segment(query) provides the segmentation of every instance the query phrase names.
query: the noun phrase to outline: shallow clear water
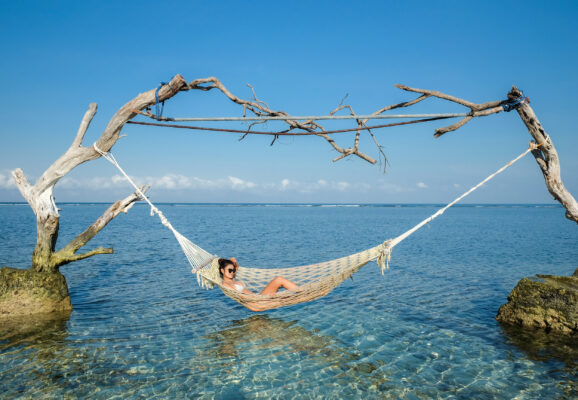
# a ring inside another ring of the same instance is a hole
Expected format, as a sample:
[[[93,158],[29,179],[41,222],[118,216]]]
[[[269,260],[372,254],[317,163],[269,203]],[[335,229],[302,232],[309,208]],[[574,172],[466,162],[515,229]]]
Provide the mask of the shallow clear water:
[[[68,316],[4,324],[0,332],[0,397],[5,398],[260,398],[398,398],[505,399],[572,398],[578,394],[578,344],[552,335],[503,328],[494,320],[497,310],[520,278],[540,273],[570,275],[578,265],[578,231],[575,224],[564,219],[564,210],[556,206],[457,206],[395,248],[389,270],[383,277],[374,263],[369,264],[327,296],[314,302],[254,315],[219,292],[201,290],[172,234],[148,214],[148,208],[137,204],[127,215],[119,216],[89,246],[115,246],[115,255],[100,255],[62,268],[69,284],[74,311]],[[180,232],[206,249],[223,256],[236,256],[242,265],[261,267],[300,265],[348,255],[403,232],[439,208],[432,205],[342,207],[166,204],[159,206]],[[0,265],[27,267],[35,239],[35,219],[27,205],[1,205],[0,212]],[[100,215],[107,206],[100,204],[62,204],[60,243],[66,243]]]

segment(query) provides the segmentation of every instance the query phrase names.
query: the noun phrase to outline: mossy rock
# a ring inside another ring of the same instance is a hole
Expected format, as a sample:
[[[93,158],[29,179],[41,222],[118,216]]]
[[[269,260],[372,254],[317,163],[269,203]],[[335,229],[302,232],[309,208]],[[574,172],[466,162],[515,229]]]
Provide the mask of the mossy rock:
[[[33,314],[59,312],[72,310],[72,306],[65,277],[59,273],[43,273],[30,270],[25,270],[6,267],[0,268],[0,319],[5,317],[29,315]]]
[[[555,331],[565,334],[578,335],[578,268],[572,276],[564,276],[540,275],[520,280],[508,298],[508,303],[501,306],[498,311],[497,320],[503,323],[527,327],[542,328],[548,331]]]

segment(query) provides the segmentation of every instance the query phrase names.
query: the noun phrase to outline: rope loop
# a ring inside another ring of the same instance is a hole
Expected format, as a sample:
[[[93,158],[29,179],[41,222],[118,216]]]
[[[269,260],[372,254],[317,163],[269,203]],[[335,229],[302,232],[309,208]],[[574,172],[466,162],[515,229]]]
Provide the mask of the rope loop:
[[[162,101],[161,105],[159,108],[159,103],[158,94],[159,90],[165,85],[168,83],[164,82],[160,82],[160,84],[157,88],[155,92],[155,103],[156,119],[159,120],[162,118],[162,114],[164,109],[164,101]]]
[[[94,150],[101,155],[101,156],[106,157],[107,153],[107,152],[102,151],[97,145],[95,141],[93,144],[93,146]]]
[[[532,141],[529,142],[529,147],[531,151],[537,150],[541,145],[542,147],[542,144],[537,144],[536,142]]]
[[[502,105],[502,107],[505,112],[509,112],[518,108],[522,105],[526,103],[528,100],[528,98],[524,96],[524,95],[522,91],[520,91],[521,95],[518,97],[519,98],[506,100]]]

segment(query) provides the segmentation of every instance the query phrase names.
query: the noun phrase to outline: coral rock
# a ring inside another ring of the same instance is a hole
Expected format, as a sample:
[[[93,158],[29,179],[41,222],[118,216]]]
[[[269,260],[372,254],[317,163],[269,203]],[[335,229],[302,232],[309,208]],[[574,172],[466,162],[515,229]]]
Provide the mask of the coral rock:
[[[503,323],[529,327],[542,328],[548,331],[556,331],[561,333],[573,335],[578,334],[578,268],[572,276],[562,276],[540,275],[520,280],[508,297],[508,303],[500,306],[496,319]]]

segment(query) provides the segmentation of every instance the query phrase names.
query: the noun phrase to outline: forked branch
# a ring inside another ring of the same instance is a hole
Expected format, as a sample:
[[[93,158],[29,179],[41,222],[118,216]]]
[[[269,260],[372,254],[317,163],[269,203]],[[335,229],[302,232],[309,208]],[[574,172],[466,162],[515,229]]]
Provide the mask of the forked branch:
[[[434,136],[436,138],[448,132],[455,131],[476,117],[486,116],[504,111],[503,104],[508,101],[495,101],[478,104],[453,96],[437,91],[412,88],[404,85],[397,84],[395,86],[403,90],[422,94],[429,97],[434,97],[456,103],[471,109],[469,115],[457,122],[449,126],[436,129]]]
[[[139,193],[135,192],[127,197],[114,203],[92,224],[83,232],[77,236],[63,248],[52,255],[54,265],[57,267],[67,264],[71,262],[87,258],[97,254],[113,254],[113,248],[98,248],[82,254],[77,254],[77,251],[84,246],[106,226],[110,222],[122,212],[126,212],[136,202],[143,199]],[[139,187],[142,193],[146,193],[151,186],[148,185]]]

